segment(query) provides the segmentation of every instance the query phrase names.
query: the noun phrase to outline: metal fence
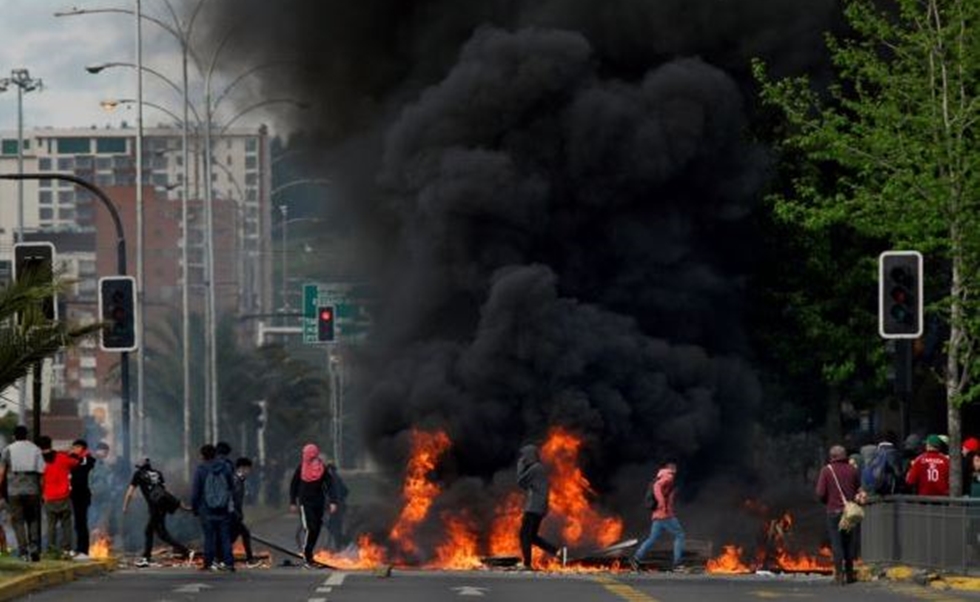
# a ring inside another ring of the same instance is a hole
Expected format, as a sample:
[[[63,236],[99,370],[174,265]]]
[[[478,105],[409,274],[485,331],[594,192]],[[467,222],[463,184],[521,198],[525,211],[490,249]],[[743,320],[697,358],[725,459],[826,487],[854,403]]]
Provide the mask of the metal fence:
[[[896,563],[919,567],[952,571],[964,574],[980,574],[980,498],[954,498],[898,495],[881,499],[865,506],[865,516],[861,528],[861,557],[867,563]]]

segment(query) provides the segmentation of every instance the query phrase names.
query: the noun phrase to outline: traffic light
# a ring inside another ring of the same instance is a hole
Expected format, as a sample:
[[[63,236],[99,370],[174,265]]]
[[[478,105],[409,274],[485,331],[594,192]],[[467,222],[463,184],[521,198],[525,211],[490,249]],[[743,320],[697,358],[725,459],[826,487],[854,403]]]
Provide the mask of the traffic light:
[[[335,321],[336,315],[334,306],[319,306],[317,314],[317,331],[318,335],[317,340],[320,342],[331,342],[335,340]]]
[[[107,323],[101,334],[100,346],[102,350],[123,352],[137,350],[135,288],[135,278],[127,276],[115,276],[99,278],[99,314],[103,322]]]
[[[923,295],[922,256],[918,251],[889,251],[881,254],[879,258],[879,331],[881,336],[888,339],[917,338],[922,335],[923,315],[922,299]]]
[[[51,282],[53,278],[53,270],[55,250],[54,245],[49,242],[30,242],[26,243],[15,243],[14,248],[14,280],[24,279],[28,274],[36,274],[39,282]],[[58,319],[56,298],[52,295],[43,299],[42,306],[44,317],[49,320],[54,320]]]

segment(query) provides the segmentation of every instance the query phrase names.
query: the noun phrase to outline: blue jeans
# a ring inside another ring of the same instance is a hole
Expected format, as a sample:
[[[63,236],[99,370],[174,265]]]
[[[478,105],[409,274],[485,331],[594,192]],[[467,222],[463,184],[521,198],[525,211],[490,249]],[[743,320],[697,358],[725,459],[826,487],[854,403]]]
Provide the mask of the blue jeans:
[[[673,563],[675,566],[681,564],[685,541],[685,534],[682,526],[676,517],[672,517],[665,519],[656,519],[651,522],[650,534],[642,543],[635,553],[634,558],[639,561],[648,553],[664,530],[668,532],[674,537],[673,546]]]
[[[231,541],[231,518],[229,514],[201,514],[201,521],[204,538],[204,560],[205,566],[211,566],[216,557],[220,557],[222,562],[229,567],[233,567],[234,563]]]

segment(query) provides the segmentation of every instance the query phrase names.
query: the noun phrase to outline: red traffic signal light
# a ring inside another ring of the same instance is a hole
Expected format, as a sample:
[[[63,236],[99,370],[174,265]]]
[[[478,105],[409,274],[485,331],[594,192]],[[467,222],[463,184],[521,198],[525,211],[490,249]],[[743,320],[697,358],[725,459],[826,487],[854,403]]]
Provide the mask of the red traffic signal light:
[[[334,342],[336,333],[335,324],[335,312],[333,306],[322,306],[318,308],[317,317],[317,340],[320,342]]]

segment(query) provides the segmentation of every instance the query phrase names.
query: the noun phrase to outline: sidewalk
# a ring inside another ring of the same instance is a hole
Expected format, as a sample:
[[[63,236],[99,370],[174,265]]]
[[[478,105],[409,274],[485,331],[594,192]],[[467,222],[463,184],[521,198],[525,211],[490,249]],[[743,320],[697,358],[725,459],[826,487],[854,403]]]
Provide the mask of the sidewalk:
[[[934,570],[921,569],[905,566],[892,566],[884,569],[876,574],[877,577],[896,582],[907,582],[942,590],[950,590],[980,592],[980,577],[966,576],[951,574],[944,574]],[[869,574],[868,579],[873,577]]]
[[[57,585],[70,582],[78,578],[102,574],[115,569],[118,561],[111,559],[95,560],[82,562],[60,561],[56,562],[44,561],[36,568],[32,565],[17,561],[20,574],[13,572],[12,576],[0,576],[0,602],[10,600],[24,596],[31,592]]]

